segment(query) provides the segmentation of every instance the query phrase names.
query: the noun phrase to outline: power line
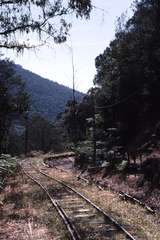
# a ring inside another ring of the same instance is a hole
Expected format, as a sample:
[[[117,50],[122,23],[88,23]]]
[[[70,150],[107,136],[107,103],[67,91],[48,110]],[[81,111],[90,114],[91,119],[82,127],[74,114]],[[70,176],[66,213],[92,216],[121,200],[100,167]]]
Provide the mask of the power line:
[[[127,101],[131,98],[135,96],[138,92],[142,90],[142,88],[140,88],[138,89],[131,94],[121,100],[120,100],[117,102],[113,104],[105,106],[100,107],[96,107],[96,109],[106,109],[114,107],[123,103]],[[150,86],[155,82],[156,82],[156,79],[155,79],[149,84],[147,85]]]
[[[108,15],[108,11],[105,9],[99,7],[95,5],[92,5],[92,7],[101,11],[104,13],[107,13]]]
[[[122,103],[126,102],[128,100],[137,94],[140,90],[140,89],[136,91],[130,95],[123,99],[118,101],[119,102],[109,105],[100,107],[96,107],[96,109],[106,109],[114,107],[121,104]]]

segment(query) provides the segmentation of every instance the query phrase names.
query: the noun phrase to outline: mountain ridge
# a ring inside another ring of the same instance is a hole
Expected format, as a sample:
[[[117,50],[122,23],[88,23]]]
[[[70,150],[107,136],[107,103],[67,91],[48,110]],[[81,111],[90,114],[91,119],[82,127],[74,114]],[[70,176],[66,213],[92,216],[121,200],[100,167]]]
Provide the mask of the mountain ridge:
[[[73,99],[72,98],[73,92],[71,88],[65,86],[49,79],[42,77],[39,75],[30,71],[30,70],[25,69],[20,65],[15,64],[15,68],[16,74],[20,76],[25,83],[26,89],[26,90],[30,96],[31,106],[31,113],[39,114],[45,118],[49,120],[53,120],[56,118],[57,114],[63,112],[68,101]],[[75,90],[75,94],[77,102],[81,101],[85,94]]]

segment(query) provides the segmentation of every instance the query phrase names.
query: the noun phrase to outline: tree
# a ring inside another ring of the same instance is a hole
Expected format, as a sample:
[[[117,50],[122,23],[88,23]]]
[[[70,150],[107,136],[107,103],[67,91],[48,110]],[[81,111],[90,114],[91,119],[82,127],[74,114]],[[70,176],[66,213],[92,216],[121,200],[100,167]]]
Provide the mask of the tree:
[[[17,118],[25,112],[28,108],[28,101],[29,97],[25,91],[24,84],[21,79],[17,76],[16,77],[15,72],[13,67],[13,63],[8,60],[1,60],[0,63],[0,153],[5,150],[7,142],[6,143],[8,134],[9,128],[11,124],[12,120]]]
[[[0,47],[3,48],[15,49],[19,51],[25,48],[34,47],[25,40],[32,34],[32,39],[35,33],[41,43],[44,43],[45,39],[49,37],[53,38],[54,42],[60,43],[65,41],[69,31],[71,24],[66,20],[66,16],[75,13],[77,17],[88,18],[92,7],[91,4],[91,0],[68,0],[66,1],[60,0],[0,0],[0,4],[1,8],[0,13],[1,13],[0,20]],[[20,42],[19,39],[23,34],[24,38],[24,41]]]
[[[93,115],[93,111],[91,97],[90,95],[86,95],[83,99],[83,101],[79,103],[74,104],[74,102],[73,101],[69,101],[67,104],[65,112],[63,116],[64,120],[64,124],[66,129],[68,133],[69,138],[72,142],[76,143],[85,139],[86,135],[86,131],[87,123],[86,119],[89,117],[91,117]]]
[[[61,135],[59,132],[59,128],[54,126],[54,124],[45,119],[39,115],[31,116],[29,120],[28,118],[29,123],[28,132],[28,149],[29,151],[36,150],[40,150],[44,152],[55,151],[53,152],[59,151],[63,148],[62,147],[64,139],[62,141],[61,136]]]
[[[159,15],[160,7],[159,1],[155,0],[142,0],[140,1],[135,1],[133,15],[131,18],[124,22],[124,17],[119,20],[115,38],[105,50],[103,54],[101,54],[97,57],[95,62],[97,71],[94,82],[99,88],[99,93],[96,97],[98,108],[105,122],[104,129],[111,127],[118,127],[120,131],[121,142],[125,147],[130,145],[133,146],[133,141],[136,141],[138,135],[143,132],[147,131],[148,127],[153,129],[160,120],[160,114],[157,110],[160,99],[160,67],[159,69],[160,61],[160,13]]]

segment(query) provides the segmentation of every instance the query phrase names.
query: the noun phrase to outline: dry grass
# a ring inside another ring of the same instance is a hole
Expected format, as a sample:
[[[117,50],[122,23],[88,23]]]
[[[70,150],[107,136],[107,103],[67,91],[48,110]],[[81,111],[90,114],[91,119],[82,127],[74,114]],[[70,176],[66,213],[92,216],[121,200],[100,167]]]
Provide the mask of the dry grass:
[[[139,239],[148,240],[160,240],[160,227],[159,216],[155,214],[155,216],[147,214],[145,210],[141,207],[137,205],[134,205],[128,202],[121,201],[117,195],[110,191],[100,191],[96,186],[92,185],[87,185],[86,183],[76,180],[75,176],[76,174],[75,172],[67,170],[67,172],[61,171],[57,169],[46,168],[43,164],[43,158],[51,156],[47,154],[48,155],[43,155],[32,158],[29,158],[25,164],[28,169],[32,169],[29,163],[33,163],[37,166],[38,164],[41,168],[41,169],[47,172],[51,175],[67,182],[74,187],[79,191],[83,193],[91,199],[95,203],[103,208],[107,212],[111,214],[117,221],[121,223],[135,236]],[[28,206],[31,212],[28,212],[28,219],[24,224],[22,220],[23,230],[26,236],[31,236],[24,239],[44,239],[48,240],[53,239],[59,239],[59,233],[57,233],[59,229],[62,234],[60,239],[66,239],[66,235],[65,231],[62,226],[63,225],[56,214],[56,211],[53,218],[51,220],[49,211],[51,210],[51,206],[49,204],[47,199],[41,199],[41,195],[38,192],[37,186],[33,186],[31,182],[25,180],[22,185],[22,190],[24,193],[29,191],[29,186],[31,187],[33,194],[32,198],[36,200],[32,202],[32,205]],[[44,217],[47,224],[44,225]],[[41,200],[37,203],[37,198]],[[34,198],[36,193],[38,197]],[[39,217],[36,219],[35,215]],[[18,238],[22,240],[24,238]],[[36,235],[38,232],[39,236]],[[13,238],[7,238],[10,239],[15,239]],[[24,207],[27,209],[27,206]],[[52,238],[49,237],[52,236]]]
[[[160,240],[160,230],[159,215],[151,215],[146,212],[142,207],[123,201],[114,193],[110,191],[100,191],[96,186],[92,185],[87,185],[86,183],[76,180],[74,171],[68,171],[66,172],[55,169],[49,169],[48,172],[51,175],[67,182],[79,191],[83,193],[91,199],[95,203],[100,206],[107,212],[113,216],[117,221],[125,226],[128,230],[132,234],[139,239],[150,240]]]
[[[57,213],[42,190],[25,176],[20,175],[14,180],[10,178],[8,185],[4,192],[0,196],[0,198],[3,203],[3,210],[1,209],[0,235],[0,239],[17,240],[56,240],[61,239],[65,240],[69,239],[67,235],[67,232],[62,222]]]

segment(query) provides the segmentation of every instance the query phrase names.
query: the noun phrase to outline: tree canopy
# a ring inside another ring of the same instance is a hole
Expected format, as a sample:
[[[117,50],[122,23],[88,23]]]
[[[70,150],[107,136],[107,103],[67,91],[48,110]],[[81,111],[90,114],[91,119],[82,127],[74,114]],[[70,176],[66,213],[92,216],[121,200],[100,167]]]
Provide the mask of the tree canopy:
[[[37,36],[41,45],[45,42],[46,38],[51,37],[55,43],[60,43],[65,41],[69,30],[71,25],[65,17],[71,14],[75,14],[77,18],[78,17],[85,18],[89,18],[90,12],[92,7],[91,0],[66,0],[68,1],[60,0],[0,0],[0,8],[1,6],[0,15],[0,48],[4,48],[15,49],[19,51],[25,48],[33,47],[33,44],[30,44],[29,40],[25,40],[34,36],[37,40]],[[22,38],[25,36],[24,40],[18,40]],[[35,33],[36,35],[32,35]]]
[[[133,10],[133,15],[129,18],[123,14],[119,19],[117,23],[115,37],[106,48],[103,53],[96,57],[95,62],[96,70],[96,74],[94,78],[95,89],[94,96],[94,100],[91,104],[90,109],[93,109],[93,103],[95,106],[95,116],[101,117],[99,118],[101,123],[96,126],[96,140],[104,140],[106,149],[108,151],[117,146],[122,148],[123,155],[127,151],[137,152],[145,146],[151,146],[152,141],[152,134],[154,142],[154,135],[157,134],[157,139],[159,139],[160,114],[159,110],[160,94],[160,22],[160,3],[156,0],[142,0],[140,1],[134,1]],[[82,107],[81,111],[83,112],[84,119],[86,118],[85,114],[86,110]],[[102,133],[104,133],[104,138],[102,137]],[[101,135],[99,139],[99,131]],[[76,105],[77,109],[80,107]],[[89,95],[91,98],[92,94]]]
[[[94,81],[100,88],[100,96],[97,100],[99,103],[99,108],[105,117],[106,126],[117,126],[119,123],[125,132],[127,137],[125,141],[126,143],[144,127],[144,122],[154,122],[159,120],[159,113],[157,109],[160,98],[159,92],[160,86],[159,78],[160,78],[159,66],[160,62],[160,13],[159,15],[160,8],[159,1],[155,0],[142,0],[140,1],[135,1],[134,8],[134,13],[132,17],[124,23],[120,21],[116,33],[115,38],[106,49],[103,54],[99,55],[96,59],[95,63],[96,63],[97,72]]]
[[[29,98],[28,94],[25,91],[24,84],[21,79],[17,76],[15,75],[15,71],[14,71],[12,62],[11,62],[7,60],[0,60],[0,152],[5,151],[4,149],[6,146],[6,138],[8,135],[9,128],[11,123],[13,119],[17,118],[27,110],[29,102],[28,103]]]

